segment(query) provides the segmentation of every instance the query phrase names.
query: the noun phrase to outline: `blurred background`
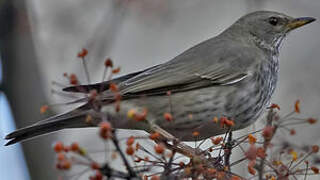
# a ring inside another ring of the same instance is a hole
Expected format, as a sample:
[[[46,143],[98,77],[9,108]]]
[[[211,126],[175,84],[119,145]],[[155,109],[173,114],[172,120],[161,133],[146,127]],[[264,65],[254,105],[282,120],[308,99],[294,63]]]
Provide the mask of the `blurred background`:
[[[16,179],[54,180],[58,178],[58,173],[55,169],[55,155],[52,150],[52,143],[57,139],[62,140],[67,143],[77,141],[83,146],[103,149],[104,145],[97,137],[96,129],[79,130],[75,129],[62,131],[8,147],[3,147],[5,134],[15,129],[27,126],[50,115],[62,112],[71,107],[61,106],[53,109],[45,115],[39,114],[39,109],[42,105],[65,102],[69,100],[52,93],[53,81],[64,83],[66,82],[62,75],[64,72],[75,73],[85,82],[83,69],[76,55],[82,48],[87,48],[89,52],[87,61],[91,79],[96,82],[101,81],[102,77],[104,60],[108,57],[112,58],[117,66],[121,66],[121,75],[170,60],[174,57],[188,48],[216,35],[229,26],[241,16],[249,12],[260,10],[269,10],[282,12],[295,17],[304,16],[320,17],[320,0],[227,0],[223,1],[215,0],[59,0],[52,1],[46,0],[0,0],[0,132],[1,136],[0,153],[0,176]],[[280,105],[283,113],[291,111],[295,100],[300,99],[303,113],[309,116],[320,118],[320,69],[320,37],[320,24],[317,22],[297,30],[289,35],[282,48],[280,60],[280,79],[272,102]],[[320,124],[313,127],[308,127],[306,133],[298,133],[304,130],[298,130],[296,143],[305,144],[312,143],[319,144],[319,132]],[[122,131],[122,135],[128,135],[127,131]]]

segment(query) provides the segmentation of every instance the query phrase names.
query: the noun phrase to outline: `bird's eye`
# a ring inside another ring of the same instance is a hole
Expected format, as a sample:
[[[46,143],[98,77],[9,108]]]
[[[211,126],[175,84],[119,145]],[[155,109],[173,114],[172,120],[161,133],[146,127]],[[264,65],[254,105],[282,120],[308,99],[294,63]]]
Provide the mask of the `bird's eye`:
[[[277,17],[270,17],[269,19],[269,23],[274,26],[276,26],[277,25],[279,20],[278,19]]]

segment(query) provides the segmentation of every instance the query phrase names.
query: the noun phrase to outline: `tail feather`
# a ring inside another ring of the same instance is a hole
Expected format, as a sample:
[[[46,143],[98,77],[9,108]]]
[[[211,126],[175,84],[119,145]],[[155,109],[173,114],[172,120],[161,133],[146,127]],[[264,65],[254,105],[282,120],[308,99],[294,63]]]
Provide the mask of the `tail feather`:
[[[4,138],[10,141],[4,145],[6,146],[35,137],[41,135],[47,134],[52,132],[67,128],[73,128],[88,127],[91,125],[85,122],[86,115],[88,114],[88,111],[79,111],[79,109],[77,109],[67,113],[59,115],[40,121],[39,122],[27,127],[20,129],[17,130],[9,134]]]

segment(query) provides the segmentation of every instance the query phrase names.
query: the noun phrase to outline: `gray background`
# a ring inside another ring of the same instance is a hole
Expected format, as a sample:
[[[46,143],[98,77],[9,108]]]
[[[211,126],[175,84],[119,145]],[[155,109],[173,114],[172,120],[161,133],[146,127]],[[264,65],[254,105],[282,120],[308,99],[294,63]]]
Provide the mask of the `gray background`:
[[[3,62],[8,64],[6,80],[6,89],[18,127],[22,127],[46,117],[38,114],[41,104],[64,102],[68,100],[52,94],[52,81],[66,82],[62,76],[63,72],[73,72],[78,74],[80,79],[85,80],[81,64],[76,57],[77,52],[84,47],[89,50],[88,61],[91,78],[97,82],[101,82],[104,58],[111,57],[115,64],[121,66],[121,74],[131,72],[169,60],[186,49],[221,32],[241,16],[249,12],[259,10],[270,10],[282,12],[295,17],[304,16],[311,16],[320,19],[320,2],[316,0],[226,0],[222,1],[214,0],[138,0],[128,2],[124,0],[57,0],[53,1],[45,0],[30,0],[23,2],[14,1],[16,17],[12,32],[16,34],[9,40],[11,51],[10,62]],[[291,33],[282,47],[280,61],[280,80],[274,96],[272,102],[280,105],[283,113],[291,111],[295,100],[300,98],[303,113],[309,116],[320,117],[320,94],[319,67],[320,23],[316,22]],[[67,130],[32,140],[23,144],[25,154],[32,179],[57,179],[57,172],[54,168],[54,154],[51,149],[52,142],[57,138],[66,142],[79,141],[83,146],[103,149],[104,145],[97,137],[95,129],[82,130]],[[318,124],[313,127],[309,127],[298,131],[296,142],[300,144],[319,143]],[[71,107],[59,106],[52,113],[62,112]]]

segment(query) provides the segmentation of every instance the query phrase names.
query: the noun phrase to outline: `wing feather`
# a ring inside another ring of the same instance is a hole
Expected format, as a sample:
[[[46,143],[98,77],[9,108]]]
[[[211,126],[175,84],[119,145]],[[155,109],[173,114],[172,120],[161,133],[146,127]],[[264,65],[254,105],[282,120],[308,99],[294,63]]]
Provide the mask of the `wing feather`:
[[[224,44],[218,40],[210,39],[218,42],[214,43],[209,40],[201,44],[190,49],[168,62],[143,72],[119,84],[121,92],[124,95],[128,94],[133,95],[147,93],[158,94],[165,93],[164,90],[176,92],[209,86],[217,86],[230,85],[241,81],[252,75],[251,70],[252,64],[258,61],[253,60],[257,57],[252,48],[235,44],[226,49],[222,46],[216,44]]]
[[[235,42],[234,41],[230,42],[216,38],[212,38],[189,49],[172,60],[167,62],[147,69],[139,72],[130,74],[111,81],[117,83],[121,94],[123,98],[128,98],[143,95],[157,95],[166,93],[168,91],[176,92],[185,91],[193,89],[211,86],[222,86],[231,85],[242,81],[252,75],[252,70],[253,64],[258,62],[254,59],[259,57],[255,49]],[[101,98],[104,99],[110,99],[110,93],[107,89],[103,94]],[[224,46],[228,43],[228,47]]]

